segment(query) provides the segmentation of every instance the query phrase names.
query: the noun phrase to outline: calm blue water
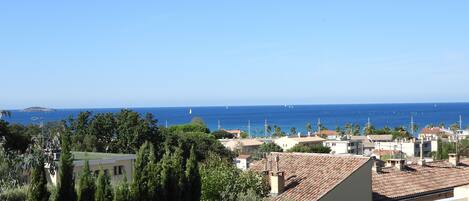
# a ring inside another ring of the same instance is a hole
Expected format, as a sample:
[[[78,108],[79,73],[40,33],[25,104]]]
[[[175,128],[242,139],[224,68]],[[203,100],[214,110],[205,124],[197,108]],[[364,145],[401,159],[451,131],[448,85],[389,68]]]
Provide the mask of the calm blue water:
[[[180,124],[189,122],[192,117],[198,116],[203,118],[211,130],[217,130],[219,120],[221,127],[227,129],[241,129],[247,131],[249,119],[251,124],[251,134],[264,136],[264,120],[267,119],[268,123],[277,125],[281,127],[283,131],[289,132],[291,127],[296,127],[298,131],[305,133],[305,123],[311,122],[314,128],[319,117],[328,129],[333,129],[337,126],[343,127],[345,123],[358,123],[363,127],[369,118],[376,127],[382,127],[386,125],[393,127],[401,125],[409,126],[410,122],[410,117],[412,114],[417,125],[421,128],[430,123],[437,124],[442,121],[448,125],[459,121],[459,115],[469,118],[469,103],[440,103],[436,104],[373,104],[351,105],[314,105],[276,106],[237,106],[223,107],[188,107],[154,108],[133,108],[133,110],[143,114],[148,112],[153,113],[158,120],[160,125],[164,126],[166,122],[170,125]],[[29,112],[13,111],[11,118],[6,118],[8,122],[26,124],[33,123],[38,124],[42,121],[46,122],[60,120],[66,118],[70,115],[76,116],[81,111],[91,111],[95,113],[102,112],[117,112],[121,109],[116,108],[114,109],[60,109],[54,112]],[[465,121],[464,125],[469,125],[469,121]],[[190,108],[192,109],[192,114],[188,114]]]

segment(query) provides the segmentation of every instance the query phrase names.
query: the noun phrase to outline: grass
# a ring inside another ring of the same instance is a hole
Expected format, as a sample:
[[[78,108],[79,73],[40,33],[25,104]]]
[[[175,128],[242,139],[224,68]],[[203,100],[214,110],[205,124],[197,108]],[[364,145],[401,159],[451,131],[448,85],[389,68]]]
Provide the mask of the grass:
[[[74,156],[74,160],[92,160],[105,159],[109,159],[119,157],[127,156],[130,154],[120,154],[108,153],[90,152],[72,152],[73,156]]]

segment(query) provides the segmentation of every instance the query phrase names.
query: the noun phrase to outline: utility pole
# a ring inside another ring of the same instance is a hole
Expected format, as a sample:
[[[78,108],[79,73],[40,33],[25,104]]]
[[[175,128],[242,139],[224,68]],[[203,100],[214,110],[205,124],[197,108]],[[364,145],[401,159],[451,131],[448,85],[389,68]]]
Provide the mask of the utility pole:
[[[320,136],[321,134],[321,122],[319,117],[318,120],[318,124],[317,122],[318,130],[318,134],[316,134]]]
[[[251,137],[251,129],[250,120],[248,120],[248,135],[250,139]]]
[[[414,136],[414,126],[413,115],[411,115],[411,129],[410,127],[411,131],[412,136]]]

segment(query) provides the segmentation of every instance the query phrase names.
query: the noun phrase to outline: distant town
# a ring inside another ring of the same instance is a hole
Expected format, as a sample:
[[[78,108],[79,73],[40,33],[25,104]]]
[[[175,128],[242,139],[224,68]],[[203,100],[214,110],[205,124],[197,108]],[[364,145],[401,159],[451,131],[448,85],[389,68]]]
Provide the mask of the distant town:
[[[287,134],[276,126],[265,125],[266,136],[253,138],[248,131],[239,129],[231,130],[221,128],[211,132],[200,117],[195,117],[189,123],[167,127],[157,126],[155,117],[150,113],[143,115],[124,108],[118,114],[82,112],[77,116],[43,125],[28,125],[10,124],[4,119],[0,120],[0,190],[0,200],[30,200],[34,198],[57,200],[272,200],[433,200],[457,201],[469,199],[469,130],[463,128],[462,116],[458,124],[446,125],[427,125],[415,135],[413,119],[409,129],[401,127],[393,128],[375,128],[370,121],[357,131],[352,124],[343,129],[331,130],[318,123],[305,125],[307,133],[300,133],[292,129]],[[7,111],[2,111],[3,116],[12,115]]]

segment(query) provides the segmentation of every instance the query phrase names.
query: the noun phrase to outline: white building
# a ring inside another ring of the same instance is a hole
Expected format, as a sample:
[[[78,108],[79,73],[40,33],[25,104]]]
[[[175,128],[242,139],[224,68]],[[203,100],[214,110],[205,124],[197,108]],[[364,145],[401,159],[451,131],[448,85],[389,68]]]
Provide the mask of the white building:
[[[82,171],[86,160],[88,160],[90,169],[96,176],[101,169],[107,174],[111,177],[111,182],[121,181],[125,176],[130,182],[132,179],[134,163],[136,158],[135,154],[120,154],[102,153],[88,152],[90,153],[82,152],[72,152],[75,160],[73,161],[74,167],[73,173],[76,179]],[[46,175],[48,182],[55,186],[59,180],[58,168],[58,164],[57,162],[52,175],[50,169],[50,164],[45,164],[46,171]]]
[[[375,149],[379,150],[400,151],[407,157],[416,157],[420,156],[420,141],[418,140],[395,140],[397,141],[385,142],[376,142],[374,143]],[[425,141],[424,140],[423,145],[424,156],[430,156],[432,151],[432,142],[430,141]]]
[[[235,163],[236,167],[242,170],[247,170],[249,167],[250,162],[251,164],[251,156],[249,155],[239,155],[239,156],[235,158]]]
[[[281,147],[284,151],[286,151],[298,144],[307,145],[322,145],[322,143],[326,140],[324,139],[316,136],[304,137],[291,137],[285,136],[287,137],[282,137],[274,140],[274,143]]]

